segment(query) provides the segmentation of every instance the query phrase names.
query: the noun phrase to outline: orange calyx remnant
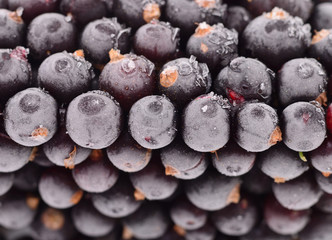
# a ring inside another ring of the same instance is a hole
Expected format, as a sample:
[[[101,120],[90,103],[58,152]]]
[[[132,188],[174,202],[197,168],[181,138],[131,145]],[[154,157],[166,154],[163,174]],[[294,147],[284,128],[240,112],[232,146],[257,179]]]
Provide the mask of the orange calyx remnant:
[[[72,169],[75,167],[75,159],[77,151],[76,145],[74,145],[74,147],[73,151],[69,153],[69,157],[64,159],[64,164],[65,168]]]
[[[213,30],[213,27],[212,27],[208,24],[205,22],[201,23],[200,22],[197,28],[196,28],[194,36],[197,37],[202,37],[204,36]]]
[[[325,177],[329,177],[331,174],[332,173],[326,172],[322,172],[323,176]]]
[[[31,133],[31,137],[35,139],[36,140],[43,140],[47,137],[49,132],[48,133],[48,129],[44,127],[42,125],[40,126]]]
[[[321,106],[325,106],[326,108],[327,104],[327,99],[328,101],[327,96],[327,95],[325,91],[321,93],[315,100],[316,101],[319,103],[320,103]]]
[[[95,149],[91,152],[90,156],[89,156],[92,161],[98,161],[102,159],[103,157],[103,153],[101,149]]]
[[[279,126],[277,126],[273,131],[271,135],[270,134],[269,144],[270,146],[274,145],[278,142],[282,140],[282,134],[281,130]]]
[[[206,53],[208,50],[208,46],[206,44],[202,43],[201,44],[200,48],[203,53]]]
[[[166,68],[161,72],[160,77],[160,83],[163,87],[167,88],[170,87],[177,81],[178,77],[178,71],[177,67],[173,66],[171,66]]]
[[[277,177],[275,177],[274,180],[275,183],[285,183],[286,182],[285,178]]]
[[[33,148],[28,159],[30,161],[34,161],[34,160],[38,153],[38,147],[33,147]]]
[[[196,4],[201,7],[206,8],[211,8],[215,7],[216,1],[214,0],[195,0]]]
[[[40,200],[37,196],[33,195],[28,195],[26,199],[27,206],[31,209],[33,210],[37,209],[37,208],[39,204]]]
[[[118,61],[124,58],[124,56],[120,54],[120,50],[111,49],[109,52],[110,61],[111,63],[114,62]]]
[[[141,201],[145,200],[145,196],[140,190],[136,189],[134,193],[134,197],[136,201]]]
[[[82,49],[78,49],[80,50],[76,50],[73,54],[74,56],[84,58],[85,57],[84,52]]]
[[[179,236],[184,237],[186,234],[186,230],[183,228],[177,225],[175,225],[174,224],[173,229]]]
[[[274,8],[273,8],[271,12],[265,13],[265,17],[270,18],[268,19],[278,20],[287,19],[285,18],[289,17],[289,13],[280,8],[276,7]]]
[[[247,199],[242,199],[240,203],[241,208],[243,209],[247,209],[249,204]]]
[[[241,184],[240,183],[236,185],[231,191],[227,198],[227,204],[234,203],[236,204],[239,203],[240,199],[240,188]]]
[[[49,208],[43,212],[41,216],[41,220],[45,227],[51,230],[55,230],[54,231],[61,229],[64,226],[65,220],[64,214],[60,211],[52,208]]]
[[[83,196],[83,191],[81,190],[79,190],[75,192],[72,196],[70,200],[70,202],[76,205],[81,199]]]
[[[122,234],[122,238],[126,240],[128,240],[133,238],[133,234],[130,229],[126,226],[124,226],[123,229]]]
[[[22,14],[23,16],[23,9],[24,8],[21,7],[17,8],[17,10],[9,13],[9,17],[14,21],[19,23],[23,23]]]
[[[175,176],[177,175],[181,173],[175,168],[170,166],[166,166],[165,169],[165,174],[168,175]]]
[[[155,3],[147,3],[143,8],[143,17],[144,21],[148,23],[152,20],[155,19],[159,19],[161,15],[161,13],[159,5]]]
[[[317,43],[324,39],[325,38],[330,34],[330,31],[326,29],[323,29],[319,31],[315,31],[315,35],[313,36],[311,44],[312,44],[312,45]]]

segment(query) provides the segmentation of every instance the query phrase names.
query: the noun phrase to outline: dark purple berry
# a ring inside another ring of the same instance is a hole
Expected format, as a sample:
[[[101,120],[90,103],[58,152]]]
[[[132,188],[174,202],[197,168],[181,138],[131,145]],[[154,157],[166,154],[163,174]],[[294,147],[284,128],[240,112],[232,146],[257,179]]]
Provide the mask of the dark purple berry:
[[[65,50],[70,52],[74,51],[76,43],[76,29],[70,18],[58,13],[45,13],[35,18],[30,24],[28,28],[27,39],[27,46],[30,50],[33,59],[40,61],[44,60],[48,56],[54,53],[61,52]]]
[[[24,44],[25,40],[25,36],[26,26],[21,17],[22,11],[21,7],[20,8],[16,10],[16,9],[12,12],[6,9],[0,9],[0,48],[14,48],[18,46],[22,46]]]
[[[58,106],[54,98],[44,91],[38,88],[29,88],[15,94],[12,98],[10,98],[6,105],[4,119],[5,128],[7,133],[12,139],[14,141],[24,146],[38,146],[50,140],[54,135],[57,129],[57,116]]]
[[[154,19],[150,22],[140,27],[136,32],[134,36],[133,43],[133,48],[136,54],[143,55],[147,58],[153,62],[158,63],[164,63],[175,58],[178,51],[179,39],[179,28],[174,28],[168,23],[159,21]]]
[[[282,123],[283,141],[287,147],[295,151],[304,152],[312,151],[320,146],[323,142],[325,138],[326,134],[326,126],[324,114],[324,111],[321,107],[315,100],[311,102],[297,102],[290,105],[283,110],[281,120],[282,118]]]
[[[206,64],[198,63],[195,57],[191,56],[190,58],[179,58],[169,62],[165,64],[162,68],[160,72],[158,84],[159,90],[161,94],[165,94],[178,108],[182,108],[188,104],[192,100],[200,95],[207,93],[210,89],[212,80],[210,75],[209,70]]]
[[[199,24],[194,33],[189,39],[187,43],[186,50],[187,55],[194,55],[198,61],[207,64],[211,72],[218,73],[220,69],[228,65],[232,60],[238,56],[238,33],[234,29],[230,30],[224,27],[224,25],[220,23],[211,26],[204,22]]]
[[[310,44],[310,38],[311,36],[309,24],[303,24],[302,19],[293,17],[287,12],[279,8],[274,8],[271,12],[261,15],[250,22],[243,32],[242,37],[244,54],[249,57],[257,58],[263,62],[269,67],[276,71],[287,61],[294,58],[303,57],[306,49]]]
[[[227,97],[233,105],[239,104],[245,101],[250,100],[257,100],[267,103],[271,101],[272,95],[272,83],[274,79],[274,75],[273,71],[269,69],[261,62],[255,59],[242,57],[238,57],[231,61],[229,65],[221,70],[217,77],[214,81],[214,89],[217,93]]]
[[[191,148],[196,151],[203,152],[210,152],[215,151],[223,147],[228,142],[230,134],[229,107],[228,101],[221,96],[211,93],[204,95],[198,97],[189,103],[183,112],[182,121],[182,136],[185,143]]]
[[[109,93],[118,101],[123,109],[128,112],[133,104],[140,99],[146,96],[154,94],[156,89],[155,70],[154,64],[143,56],[138,56],[134,54],[121,55],[117,50],[111,50],[110,55],[111,59],[109,63],[107,63],[102,72],[99,79],[99,85],[100,89]]]
[[[94,75],[92,68],[90,63],[84,59],[84,54],[80,51],[78,51],[73,54],[65,52],[60,53],[56,53],[50,56],[43,61],[39,68],[38,73],[38,80],[39,86],[47,91],[56,98],[58,102],[65,103],[69,103],[72,99],[81,94],[88,91],[90,88],[91,82]],[[80,56],[81,53],[83,56]]]
[[[100,91],[91,91],[86,93],[85,93],[78,96],[69,104],[66,117],[66,128],[70,137],[71,137],[74,142],[82,147],[93,149],[99,149],[108,147],[119,137],[122,126],[122,112],[118,103],[107,93]]]
[[[164,147],[168,145],[174,140],[177,131],[176,127],[177,113],[175,108],[168,98],[164,96],[152,95],[143,98],[137,101],[132,107],[129,112],[128,127],[132,137],[143,147],[149,149],[158,149]]]
[[[85,27],[82,33],[80,40],[80,45],[83,49],[87,56],[87,59],[96,64],[105,64],[109,59],[109,51],[114,48],[119,50],[124,53],[129,52],[129,41],[130,29],[123,26],[119,23],[116,18],[103,18],[91,22]]]
[[[235,130],[234,128],[235,140],[239,146],[248,151],[253,152],[260,152],[264,151],[268,149],[282,139],[280,127],[277,125],[279,124],[278,117],[276,110],[267,104],[255,102],[249,102],[242,105],[237,111],[235,117]]]

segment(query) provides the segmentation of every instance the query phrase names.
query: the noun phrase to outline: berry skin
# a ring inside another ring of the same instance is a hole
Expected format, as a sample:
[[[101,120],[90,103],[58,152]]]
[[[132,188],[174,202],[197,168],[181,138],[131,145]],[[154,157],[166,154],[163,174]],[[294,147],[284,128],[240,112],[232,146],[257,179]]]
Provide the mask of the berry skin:
[[[282,143],[280,143],[257,155],[259,160],[258,164],[260,168],[265,174],[273,179],[277,183],[283,183],[298,177],[299,176],[309,169],[308,164],[301,160],[299,156],[299,153],[291,150]]]
[[[305,1],[299,0],[290,1],[286,0],[251,0],[253,1],[248,1],[246,2],[246,6],[250,12],[254,14],[256,16],[260,15],[265,12],[267,12],[273,9],[273,7],[278,7],[290,13],[291,15],[300,17],[302,18],[304,22],[306,22],[310,16],[312,10],[314,5],[312,0]]]
[[[33,230],[33,239],[38,240],[43,240],[60,239],[58,240],[72,239],[75,234],[77,233],[73,225],[72,220],[70,214],[66,211],[56,209],[49,207],[43,207],[39,212],[34,221],[31,225],[31,229]]]
[[[316,181],[321,189],[325,192],[329,194],[332,194],[332,176],[328,174],[330,173],[325,174],[325,176],[320,172],[319,171],[315,171],[315,177]]]
[[[326,73],[324,69],[320,63],[314,59],[310,58],[299,58],[297,59],[293,59],[285,63],[282,67],[278,73],[277,79],[278,83],[278,96],[280,104],[285,107],[295,102],[302,101],[311,101],[317,99],[320,95],[326,91],[327,83],[327,77]],[[293,81],[289,81],[290,78]]]
[[[27,37],[27,47],[30,49],[32,58],[38,61],[42,61],[48,56],[52,54],[57,52],[61,52],[65,50],[70,52],[74,51],[76,40],[76,30],[75,26],[66,16],[56,13],[45,13],[35,18],[30,24],[28,28]]]
[[[108,234],[112,231],[115,226],[115,221],[112,219],[105,216],[100,213],[94,208],[91,206],[91,202],[87,200],[81,201],[78,205],[74,206],[71,214],[74,226],[78,231],[86,236],[93,237],[99,237],[104,236]]]
[[[27,60],[28,50],[22,47],[17,47],[13,50],[9,49],[0,49],[0,87],[1,85],[0,92],[0,105],[5,105],[5,104],[9,98],[18,92],[25,89],[29,87],[31,83],[31,67]]]
[[[68,170],[61,168],[57,167],[53,167],[47,169],[43,174],[39,182],[38,188],[40,195],[42,199],[48,206],[53,207],[59,209],[64,209],[69,208],[77,204],[81,199],[83,195],[83,191],[79,188],[73,179],[71,174]]]
[[[185,192],[190,202],[191,202],[197,207],[204,210],[210,211],[214,211],[219,210],[223,208],[232,203],[238,203],[240,196],[239,192],[241,184],[241,180],[236,177],[228,177],[224,176],[217,172],[213,170],[209,170],[199,177],[195,179],[186,181],[184,182],[185,186]]]
[[[185,198],[178,198],[172,205],[170,211],[170,216],[174,223],[178,226],[186,230],[195,230],[204,226],[207,221],[207,219],[208,215],[206,211],[200,209],[195,206]]]
[[[8,2],[8,8],[14,12],[17,8],[21,7],[24,9],[22,17],[23,18],[25,22],[29,23],[35,18],[40,15],[44,13],[51,12],[55,12],[57,11],[60,0],[7,0]]]
[[[170,221],[167,215],[163,212],[163,208],[159,204],[155,203],[151,203],[149,204],[145,204],[137,211],[133,214],[123,219],[123,223],[125,230],[132,234],[132,235],[138,239],[146,240],[150,239],[154,239],[158,238],[162,236],[166,233]]]
[[[7,8],[7,0],[0,0],[0,8]]]
[[[330,104],[327,110],[326,117],[326,122],[327,128],[330,134],[332,134],[332,104]]]
[[[332,8],[332,2],[326,2],[328,3],[324,3],[318,4],[316,5],[312,14],[311,23],[313,29],[319,31],[322,29],[331,29],[332,27],[332,18],[330,12],[331,14]]]
[[[249,102],[242,105],[237,111],[235,117],[235,140],[239,146],[248,151],[253,152],[260,152],[264,151],[268,149],[282,139],[281,135],[281,131],[278,125],[278,117],[277,113],[273,108],[266,104],[262,103],[253,102]]]
[[[24,192],[15,190],[11,190],[5,195],[0,197],[1,204],[0,207],[0,225],[5,228],[15,230],[21,229],[30,225],[34,218],[36,214],[40,199],[33,194],[29,194]]]
[[[254,165],[256,158],[256,153],[246,151],[233,141],[226,143],[228,144],[214,153],[211,153],[213,166],[222,174],[226,175],[231,177],[240,176],[250,171]]]
[[[54,135],[57,129],[57,115],[58,107],[56,101],[52,96],[40,89],[36,88],[29,88],[15,94],[7,103],[5,110],[4,121],[6,132],[14,141],[24,146],[38,146],[50,140]]]
[[[232,60],[229,65],[222,69],[214,81],[214,89],[217,94],[221,94],[224,96],[226,96],[233,105],[239,104],[245,101],[250,100],[254,100],[256,99],[262,102],[270,103],[272,96],[272,83],[274,79],[274,75],[273,71],[269,69],[261,62],[255,59],[242,57],[239,57]]]
[[[223,147],[228,142],[230,133],[229,108],[228,101],[217,95],[212,92],[211,93],[204,95],[198,97],[189,103],[183,112],[182,121],[182,136],[185,143],[191,148],[196,151],[203,152],[208,152],[215,151]]]
[[[15,175],[12,173],[0,173],[0,196],[1,196],[5,194],[10,190],[14,183],[14,181]]]
[[[198,63],[195,57],[191,56],[190,58],[179,58],[169,62],[165,64],[162,68],[160,72],[158,84],[159,90],[161,94],[165,94],[177,107],[182,109],[185,106],[193,99],[198,96],[207,93],[210,89],[212,80],[210,75],[209,70],[206,64]]]
[[[117,169],[104,157],[98,153],[93,152],[89,159],[78,165],[72,170],[73,179],[82,190],[89,192],[97,193],[104,192],[110,189],[116,182],[119,176]],[[98,149],[94,151],[99,151]]]
[[[199,24],[194,33],[189,39],[187,43],[186,50],[187,55],[192,55],[196,56],[198,61],[207,64],[209,68],[212,73],[216,73],[220,71],[220,69],[228,65],[232,60],[238,56],[238,35],[236,31],[225,28],[223,24],[219,23],[211,26],[204,22]]]
[[[186,231],[185,240],[211,240],[215,239],[216,235],[216,230],[209,222],[202,227],[200,228],[199,229]]]
[[[75,23],[80,26],[84,26],[90,22],[103,17],[107,14],[106,2],[101,0],[61,0],[60,9],[61,12],[65,15],[71,14]]]
[[[142,205],[143,201],[137,201],[134,196],[135,190],[127,177],[122,176],[118,180],[116,184],[109,190],[105,192],[92,195],[92,203],[95,208],[101,213],[106,216],[113,218],[122,218],[128,216],[132,214]]]
[[[91,152],[91,150],[77,145],[73,142],[67,133],[65,126],[61,126],[57,132],[52,139],[43,145],[42,149],[49,161],[53,163],[58,166],[63,166],[67,168],[72,169],[78,164],[86,160]]]
[[[195,151],[190,148],[184,143],[182,139],[179,138],[174,141],[167,147],[161,149],[160,153],[161,161],[165,168],[165,174],[173,176],[177,178],[186,180],[190,179],[194,179],[203,174],[207,168],[209,164],[209,159],[207,154]]]
[[[317,236],[319,240],[328,240],[331,238],[332,232],[332,214],[321,213],[319,212],[315,212],[306,228],[302,231],[300,232],[299,237],[302,240],[310,240],[317,239]]]
[[[138,144],[136,142],[127,131],[123,131],[123,132],[117,140],[117,141],[107,148],[107,155],[112,164],[120,170],[127,172],[137,172],[141,170],[147,166],[151,159],[152,153],[152,149],[147,149],[142,147]]]
[[[101,149],[109,146],[117,139],[120,134],[122,126],[122,112],[118,103],[107,93],[100,91],[92,91],[85,93],[78,96],[69,104],[66,117],[66,128],[70,137],[71,137],[74,142],[82,147],[93,149]]]
[[[311,163],[314,168],[320,172],[325,176],[330,176],[332,173],[332,157],[331,159],[332,153],[332,135],[328,135],[328,137],[326,138],[321,146],[311,152],[310,153],[310,157]]]
[[[178,51],[179,39],[179,29],[173,27],[168,23],[156,20],[152,20],[152,21],[140,27],[136,32],[134,36],[133,42],[133,46],[134,52],[138,55],[143,55],[150,60],[155,63],[162,63],[166,62],[175,58]]]
[[[326,29],[324,28],[315,34],[312,39],[311,44],[308,50],[308,56],[314,58],[315,58],[321,63],[322,63],[325,68],[330,72],[331,72],[329,66],[331,66],[332,62],[332,49],[331,51],[332,41],[330,40],[332,37],[332,29]]]
[[[21,9],[12,12],[6,9],[0,9],[0,17],[1,21],[0,28],[0,48],[14,48],[17,46],[22,46],[25,40],[25,30],[26,26],[21,17]]]
[[[99,85],[100,89],[109,93],[118,101],[123,109],[128,112],[133,104],[140,99],[146,96],[154,94],[156,89],[155,72],[155,68],[154,64],[143,56],[139,56],[132,54],[121,55],[118,51],[112,49],[110,52],[110,62],[106,64],[99,78]]]
[[[303,24],[303,20],[297,17],[293,17],[283,10],[279,8],[275,8],[270,12],[262,15],[256,18],[248,24],[242,35],[244,54],[249,57],[257,58],[263,62],[269,67],[276,71],[287,61],[294,58],[303,57],[306,49],[310,44],[310,38],[311,36],[309,24]]]
[[[332,194],[330,194],[324,193],[317,204],[315,206],[316,208],[325,213],[327,213],[331,214],[332,212]]]
[[[117,0],[113,9],[114,14],[121,22],[125,22],[129,26],[136,30],[136,29],[145,24],[150,22],[153,19],[159,19],[161,15],[162,9],[165,4],[165,0]]]
[[[240,34],[242,33],[245,28],[249,23],[252,19],[252,17],[250,13],[248,12],[246,8],[239,6],[229,6],[227,10],[227,17],[225,22],[225,26],[229,29],[234,29]]]
[[[43,168],[38,165],[34,163],[30,163],[25,166],[21,169],[15,172],[14,186],[15,188],[23,191],[30,192],[38,191],[38,185],[41,175],[43,172],[44,168]]]
[[[292,240],[293,238],[292,236],[286,235],[287,236],[280,235],[272,231],[266,226],[264,222],[263,222],[255,228],[249,233],[247,235],[243,236],[240,237],[240,240]]]
[[[282,206],[288,209],[293,210],[303,210],[308,209],[317,203],[319,199],[323,193],[317,184],[312,176],[308,173],[304,174],[297,178],[282,184],[274,183],[273,186],[273,192],[275,197]]]
[[[149,149],[157,149],[165,147],[173,141],[176,135],[176,126],[177,114],[176,110],[173,105],[167,97],[155,95],[151,95],[143,98],[137,101],[132,107],[129,112],[128,127],[132,137],[143,147]]]
[[[312,151],[320,146],[323,142],[325,138],[326,134],[326,127],[324,114],[323,110],[317,102],[313,101],[309,103],[307,102],[297,102],[290,105],[282,111],[282,123],[283,141],[287,147],[295,151],[304,152]]]
[[[82,33],[80,40],[80,45],[83,49],[87,56],[88,60],[96,64],[106,64],[109,59],[108,52],[113,48],[119,49],[122,52],[129,52],[129,42],[130,28],[126,28],[120,24],[116,18],[103,18],[91,22],[87,24]]]
[[[60,53],[56,53],[50,56],[43,61],[39,68],[38,73],[38,80],[39,86],[47,91],[56,98],[58,102],[64,103],[68,103],[74,98],[80,94],[87,92],[90,88],[91,82],[94,75],[91,64],[82,57],[78,56],[77,53],[72,54],[65,52]]]
[[[259,169],[258,164],[255,164],[251,170],[246,174],[243,177],[243,188],[248,192],[256,195],[261,196],[270,192],[271,192],[272,182],[271,178],[269,177],[265,174]]]
[[[168,20],[173,25],[181,29],[181,37],[187,38],[194,33],[196,27],[196,23],[206,22],[209,24],[216,24],[225,21],[227,12],[227,6],[223,4],[223,0],[214,0],[210,1],[202,0],[197,0],[193,1],[187,0],[168,0],[166,6],[165,11],[165,15]]]
[[[135,193],[135,197],[138,201],[145,198],[149,200],[161,200],[166,199],[172,196],[172,195],[176,190],[180,182],[175,178],[171,176],[166,176],[164,173],[164,169],[160,162],[160,158],[159,160],[157,155],[155,158],[150,161],[149,165],[142,170],[138,172],[130,174],[130,179],[135,189],[136,189]]]
[[[251,200],[246,198],[242,198],[239,203],[230,205],[225,208],[218,211],[212,213],[211,217],[214,224],[217,229],[222,233],[231,236],[241,236],[246,234],[250,232],[255,225],[258,220],[258,210]]]
[[[265,221],[271,230],[279,234],[284,235],[292,235],[297,233],[301,231],[308,223],[310,219],[310,215],[311,211],[309,209],[305,210],[297,211],[287,209],[280,205],[276,199],[272,197],[269,197],[266,202],[264,208],[264,217]]]

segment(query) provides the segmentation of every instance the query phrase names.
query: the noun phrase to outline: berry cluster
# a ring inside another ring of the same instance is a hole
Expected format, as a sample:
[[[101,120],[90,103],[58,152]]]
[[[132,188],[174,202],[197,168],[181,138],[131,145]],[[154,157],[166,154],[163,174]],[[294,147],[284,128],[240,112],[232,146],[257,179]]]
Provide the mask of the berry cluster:
[[[137,240],[332,240],[332,97],[332,58],[332,1],[311,0],[84,0],[0,0],[0,239],[9,240]]]

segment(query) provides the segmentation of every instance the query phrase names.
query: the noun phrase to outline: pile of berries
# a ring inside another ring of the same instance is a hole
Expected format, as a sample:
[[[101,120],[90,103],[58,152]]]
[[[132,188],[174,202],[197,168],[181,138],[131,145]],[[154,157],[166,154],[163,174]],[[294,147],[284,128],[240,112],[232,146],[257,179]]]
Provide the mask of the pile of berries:
[[[312,0],[34,0],[0,0],[0,239],[9,240],[150,240],[332,240],[332,5],[332,1]]]

